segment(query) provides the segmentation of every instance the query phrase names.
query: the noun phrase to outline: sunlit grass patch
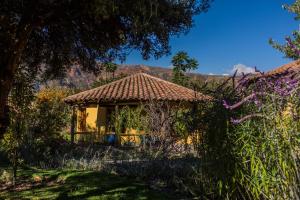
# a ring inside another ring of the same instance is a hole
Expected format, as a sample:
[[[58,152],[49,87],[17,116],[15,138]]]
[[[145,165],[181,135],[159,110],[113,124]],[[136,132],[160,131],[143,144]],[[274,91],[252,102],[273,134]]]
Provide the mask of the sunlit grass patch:
[[[152,189],[146,184],[137,180],[99,172],[89,171],[67,170],[42,170],[30,168],[26,169],[18,170],[19,176],[19,183],[15,189],[11,187],[0,190],[0,199],[170,199],[170,198],[174,199],[174,195],[170,195],[163,192]]]

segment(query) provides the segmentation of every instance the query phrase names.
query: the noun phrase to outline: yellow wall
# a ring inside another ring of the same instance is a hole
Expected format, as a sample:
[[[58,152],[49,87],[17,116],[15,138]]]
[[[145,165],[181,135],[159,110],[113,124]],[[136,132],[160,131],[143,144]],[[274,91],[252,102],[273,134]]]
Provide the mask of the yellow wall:
[[[77,110],[77,132],[82,132],[97,131],[97,124],[96,126],[97,118],[97,107],[88,107],[82,110],[80,109]],[[81,120],[84,120],[85,117],[85,127],[79,127],[81,126],[80,124],[82,123]]]
[[[97,107],[88,107],[90,108],[86,108],[86,112],[87,116],[86,119],[86,123],[87,131],[97,131]]]
[[[83,132],[95,132],[92,134],[86,133],[78,134],[77,134],[75,138],[77,141],[104,142],[105,136],[108,130],[106,126],[107,116],[107,108],[103,107],[90,106],[90,107],[83,108],[81,109],[77,109],[77,128],[76,130],[78,133]],[[144,134],[144,131],[138,131],[134,129],[126,129],[126,133],[120,134],[119,139],[119,143],[122,145],[139,145],[143,142],[142,141],[140,134]],[[85,121],[82,123],[85,123],[85,127],[82,129],[80,129],[80,124],[82,119],[83,121],[85,117]]]

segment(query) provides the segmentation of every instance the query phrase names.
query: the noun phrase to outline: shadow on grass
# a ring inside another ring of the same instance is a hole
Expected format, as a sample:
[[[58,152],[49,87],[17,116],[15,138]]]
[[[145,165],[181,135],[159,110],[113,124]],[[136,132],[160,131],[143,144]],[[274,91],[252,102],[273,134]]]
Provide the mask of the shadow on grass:
[[[154,190],[150,188],[145,184],[139,181],[120,176],[89,171],[63,171],[53,170],[42,172],[36,172],[29,170],[22,173],[24,178],[28,178],[32,173],[32,176],[42,176],[44,180],[42,184],[21,190],[17,191],[12,190],[0,193],[0,198],[9,199],[174,199],[174,197],[160,191]]]

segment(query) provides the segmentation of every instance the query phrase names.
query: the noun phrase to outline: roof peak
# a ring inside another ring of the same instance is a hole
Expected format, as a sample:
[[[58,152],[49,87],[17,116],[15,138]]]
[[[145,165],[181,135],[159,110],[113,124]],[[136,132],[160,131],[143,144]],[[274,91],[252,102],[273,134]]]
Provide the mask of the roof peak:
[[[139,72],[129,75],[126,76],[120,79],[113,81],[109,83],[107,83],[103,85],[90,89],[91,90],[95,89],[109,85],[111,85],[126,79],[129,79],[135,76],[141,75],[146,76],[150,78],[159,79],[157,80],[162,81],[169,82],[167,83],[178,85],[176,84],[171,82],[155,76],[149,74],[144,72]]]
[[[69,103],[92,102],[90,103],[105,102],[137,101],[161,100],[170,101],[191,101],[210,100],[211,97],[202,94],[193,90],[176,84],[154,76],[147,73],[140,72],[133,74],[112,82],[92,89],[75,94],[65,98],[65,102]]]

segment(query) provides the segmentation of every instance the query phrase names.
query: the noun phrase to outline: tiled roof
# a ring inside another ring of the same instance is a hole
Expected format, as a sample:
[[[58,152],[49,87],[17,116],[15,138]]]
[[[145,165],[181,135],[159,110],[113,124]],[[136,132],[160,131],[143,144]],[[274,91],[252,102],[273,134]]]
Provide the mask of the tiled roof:
[[[110,83],[96,88],[78,93],[70,96],[63,100],[67,103],[73,104],[80,103],[116,102],[137,101],[161,100],[170,101],[190,101],[188,102],[196,101],[209,100],[212,98],[184,87],[149,75],[144,73],[138,73]]]
[[[300,71],[300,59],[292,62],[279,67],[264,74],[264,76],[273,76],[280,75],[288,71],[289,71],[293,70],[292,71],[296,72]]]

